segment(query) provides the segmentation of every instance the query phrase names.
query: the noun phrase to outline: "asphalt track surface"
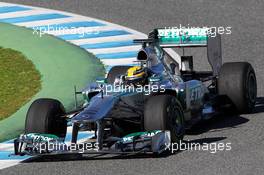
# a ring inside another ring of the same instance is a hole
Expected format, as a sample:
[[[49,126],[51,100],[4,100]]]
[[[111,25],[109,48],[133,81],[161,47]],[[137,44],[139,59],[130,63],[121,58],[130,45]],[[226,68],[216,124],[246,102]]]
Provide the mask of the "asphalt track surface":
[[[195,26],[232,26],[232,34],[223,36],[222,43],[223,57],[224,61],[249,61],[255,69],[257,75],[258,85],[258,103],[254,114],[235,116],[224,116],[199,125],[189,133],[184,139],[192,142],[205,143],[219,142],[226,143],[231,143],[232,148],[231,151],[219,151],[214,154],[209,151],[182,151],[174,155],[160,158],[144,157],[133,157],[118,159],[81,159],[72,161],[61,157],[55,160],[45,159],[35,159],[0,171],[0,174],[23,174],[27,175],[32,174],[141,174],[263,174],[264,170],[264,132],[263,128],[264,122],[264,82],[263,70],[264,66],[263,58],[264,56],[263,32],[264,20],[264,3],[262,0],[242,1],[236,1],[224,0],[220,1],[202,0],[169,1],[139,0],[130,1],[112,0],[91,0],[87,1],[75,0],[76,1],[68,0],[61,1],[53,0],[38,2],[34,0],[11,0],[5,2],[23,3],[29,5],[39,6],[72,12],[105,20],[132,28],[140,31],[146,33],[154,27],[186,25]],[[208,65],[204,63],[203,59],[197,57],[195,62],[198,69],[208,69]]]

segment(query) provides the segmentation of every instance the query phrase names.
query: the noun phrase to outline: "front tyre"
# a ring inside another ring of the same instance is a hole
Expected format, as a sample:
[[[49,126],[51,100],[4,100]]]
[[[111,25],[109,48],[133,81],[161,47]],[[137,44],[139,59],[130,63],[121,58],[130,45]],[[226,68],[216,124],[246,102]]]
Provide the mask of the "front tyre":
[[[49,134],[53,134],[59,137],[65,137],[66,133],[67,125],[67,120],[63,117],[61,117],[65,114],[65,110],[62,104],[58,100],[52,99],[46,99],[42,98],[44,99],[38,99],[33,102],[28,110],[26,118],[25,127],[25,134],[32,133]]]
[[[149,98],[145,105],[144,114],[144,127],[146,131],[159,130],[169,130],[171,133],[171,141],[175,143],[177,143],[181,140],[183,139],[185,131],[184,122],[184,115],[182,107],[180,103],[177,99],[176,97],[169,95],[159,95],[157,96],[153,96]]]

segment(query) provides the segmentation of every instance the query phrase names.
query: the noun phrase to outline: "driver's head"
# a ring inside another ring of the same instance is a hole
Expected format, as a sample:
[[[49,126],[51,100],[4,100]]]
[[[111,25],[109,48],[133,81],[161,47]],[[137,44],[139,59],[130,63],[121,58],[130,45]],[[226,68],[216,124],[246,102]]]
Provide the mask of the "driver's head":
[[[127,73],[125,79],[127,83],[128,84],[132,84],[137,86],[138,85],[142,85],[142,86],[146,84],[147,83],[148,73],[146,68],[141,66],[136,66],[129,68],[127,71]]]

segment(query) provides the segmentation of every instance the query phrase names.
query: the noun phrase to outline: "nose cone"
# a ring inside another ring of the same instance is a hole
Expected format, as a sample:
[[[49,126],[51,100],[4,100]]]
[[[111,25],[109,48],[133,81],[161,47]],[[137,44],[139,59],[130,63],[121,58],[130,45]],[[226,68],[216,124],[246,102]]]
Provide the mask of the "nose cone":
[[[99,95],[94,97],[93,97],[89,105],[81,112],[72,118],[72,122],[85,122],[85,121],[89,122],[93,122],[101,119],[107,116],[107,115],[112,109],[115,103],[116,99],[115,97],[111,96],[104,96],[103,98]]]

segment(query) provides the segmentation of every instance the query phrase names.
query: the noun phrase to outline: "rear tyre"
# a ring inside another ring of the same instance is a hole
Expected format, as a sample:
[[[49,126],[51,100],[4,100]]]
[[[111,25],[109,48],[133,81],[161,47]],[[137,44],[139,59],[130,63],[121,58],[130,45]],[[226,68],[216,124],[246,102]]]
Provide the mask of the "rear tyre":
[[[25,127],[25,133],[32,133],[49,134],[53,134],[59,137],[65,137],[66,133],[67,125],[67,120],[61,116],[65,114],[65,110],[63,106],[58,100],[52,99],[38,99],[33,102],[28,110],[26,118]]]
[[[219,95],[226,95],[232,102],[235,107],[235,111],[241,113],[248,113],[253,111],[256,102],[257,92],[257,83],[254,69],[253,68],[250,63],[244,62],[234,62],[230,63],[225,63],[221,68],[218,80],[218,89]]]
[[[176,97],[169,95],[159,95],[157,96],[153,96],[149,98],[145,105],[144,116],[144,127],[146,131],[159,130],[169,130],[171,133],[171,141],[174,142],[178,143],[179,141],[183,139],[185,131],[184,122],[184,116],[182,107],[180,103],[177,99]]]
[[[131,66],[116,66],[112,67],[108,73],[107,78],[107,83],[112,84],[115,82],[115,78],[120,75],[125,75],[127,71]]]

